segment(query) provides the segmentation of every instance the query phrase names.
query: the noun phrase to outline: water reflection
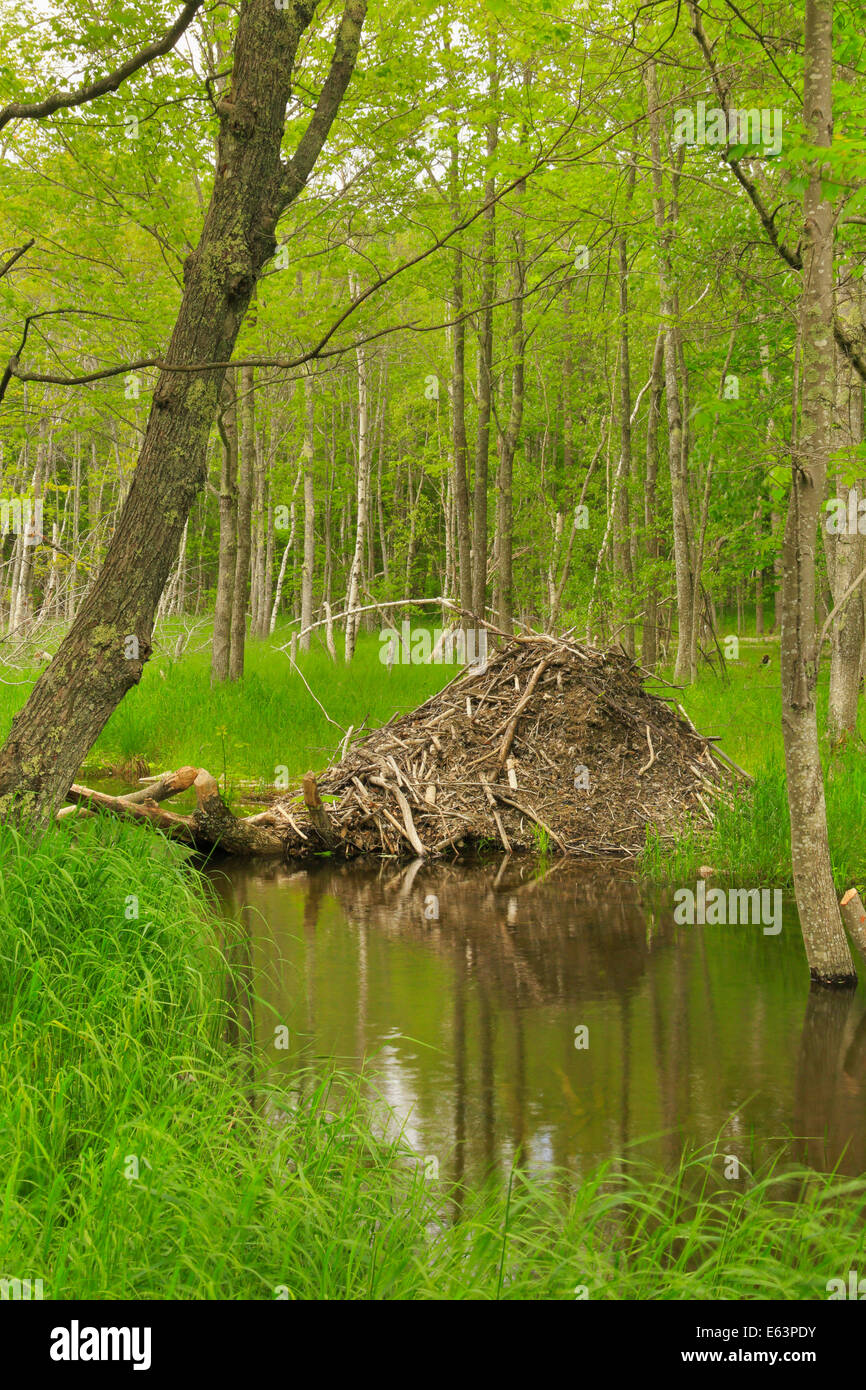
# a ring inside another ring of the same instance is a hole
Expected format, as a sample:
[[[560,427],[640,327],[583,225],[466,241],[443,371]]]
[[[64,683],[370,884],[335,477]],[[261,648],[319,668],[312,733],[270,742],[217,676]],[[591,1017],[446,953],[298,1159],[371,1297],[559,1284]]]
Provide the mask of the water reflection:
[[[248,925],[243,968],[233,986],[238,1044],[254,1047],[273,1076],[286,1076],[317,1058],[364,1069],[404,1123],[406,1136],[421,1155],[437,1157],[442,1175],[457,1180],[508,1167],[517,1155],[534,1170],[553,1162],[584,1172],[603,1158],[631,1151],[675,1165],[685,1142],[708,1143],[721,1133],[724,1152],[738,1157],[746,1172],[793,1134],[792,1154],[817,1168],[860,1174],[866,1157],[866,1010],[862,993],[811,992],[797,921],[788,906],[780,936],[765,936],[759,927],[675,926],[668,896],[648,897],[623,871],[557,864],[545,873],[520,859],[489,866],[345,866],[227,865],[210,871],[227,913]],[[278,1052],[272,1043],[277,1025],[289,1027],[289,1048]]]

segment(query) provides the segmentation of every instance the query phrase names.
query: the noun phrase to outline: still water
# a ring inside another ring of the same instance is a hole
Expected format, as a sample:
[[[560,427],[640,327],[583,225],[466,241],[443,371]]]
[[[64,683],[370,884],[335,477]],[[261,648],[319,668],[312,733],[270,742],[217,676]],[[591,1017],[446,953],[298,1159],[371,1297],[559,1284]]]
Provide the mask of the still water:
[[[684,1144],[708,1144],[721,1135],[723,1151],[751,1167],[787,1141],[792,1159],[854,1175],[866,1169],[866,994],[811,993],[796,915],[786,903],[781,933],[767,936],[759,925],[681,926],[674,923],[672,893],[653,893],[619,870],[558,863],[546,868],[517,859],[490,865],[339,866],[327,861],[313,867],[225,863],[209,870],[227,916],[246,923],[249,993],[242,1007],[255,1049],[274,1079],[321,1060],[364,1072],[372,1094],[384,1098],[403,1123],[405,1136],[420,1155],[436,1157],[442,1177],[475,1179],[492,1170],[506,1170],[517,1155],[532,1170],[560,1164],[579,1174],[606,1157],[628,1154],[675,1166]],[[274,1048],[275,1027],[288,1027],[288,1048]]]

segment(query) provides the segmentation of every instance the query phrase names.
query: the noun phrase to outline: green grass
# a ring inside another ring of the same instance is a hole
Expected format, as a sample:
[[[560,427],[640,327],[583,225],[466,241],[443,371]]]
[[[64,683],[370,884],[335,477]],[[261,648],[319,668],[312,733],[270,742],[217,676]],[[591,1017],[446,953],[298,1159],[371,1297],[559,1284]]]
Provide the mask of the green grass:
[[[323,767],[336,754],[350,725],[373,727],[426,699],[457,673],[457,667],[444,664],[384,666],[379,660],[380,644],[375,634],[360,633],[355,659],[347,669],[340,653],[335,664],[321,645],[295,659],[312,691],[334,723],[330,722],[278,646],[288,641],[288,632],[277,632],[271,641],[250,641],[246,648],[246,668],[243,680],[210,685],[210,649],[186,653],[178,662],[163,652],[147,663],[140,684],[129,691],[108,722],[88,758],[87,767],[122,770],[142,756],[153,772],[190,764],[205,767],[222,781],[225,763],[229,787],[240,778],[271,786],[283,768],[292,780],[311,768]],[[1,672],[24,684],[0,684],[0,737],[5,738],[13,716],[27,698],[36,672]]]
[[[297,1074],[284,1092],[252,1073],[254,1050],[231,1044],[232,1018],[224,1002],[239,943],[215,915],[181,851],[139,828],[88,821],[74,832],[54,831],[34,849],[7,828],[0,833],[0,1277],[42,1279],[45,1298],[276,1298],[354,1299],[517,1298],[573,1299],[583,1286],[591,1299],[824,1297],[826,1282],[864,1261],[866,1183],[776,1169],[724,1182],[722,1153],[686,1154],[678,1172],[667,1176],[638,1163],[605,1165],[581,1181],[554,1172],[542,1182],[515,1171],[509,1193],[500,1186],[458,1196],[424,1177],[422,1165],[401,1140],[381,1141],[358,1078]]]
[[[721,878],[749,878],[765,885],[791,886],[790,831],[782,737],[778,642],[741,643],[739,660],[729,662],[724,678],[702,666],[698,684],[675,694],[700,732],[719,735],[721,748],[755,778],[753,786],[736,788],[730,805],[720,801],[714,806],[715,824],[710,830],[705,820],[695,821],[671,847],[650,833],[640,869],[650,878],[677,881],[693,878],[699,865],[711,865]],[[859,734],[845,748],[833,753],[824,745],[825,786],[832,867],[838,890],[866,883],[866,768],[863,711],[861,705]],[[818,685],[819,730],[826,727],[828,670],[825,662]],[[761,658],[769,653],[770,663],[762,667]]]

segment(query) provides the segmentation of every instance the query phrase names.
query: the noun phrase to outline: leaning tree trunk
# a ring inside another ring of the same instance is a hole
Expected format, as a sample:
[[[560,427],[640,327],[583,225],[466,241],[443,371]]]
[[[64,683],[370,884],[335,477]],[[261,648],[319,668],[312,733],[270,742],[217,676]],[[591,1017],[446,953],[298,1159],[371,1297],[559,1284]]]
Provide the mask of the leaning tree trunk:
[[[837,902],[831,868],[815,697],[820,656],[816,638],[815,603],[815,565],[818,517],[824,499],[830,443],[829,403],[833,384],[833,209],[822,189],[823,168],[816,162],[811,165],[804,201],[803,272],[800,312],[802,383],[800,433],[793,449],[791,494],[784,539],[783,602],[781,647],[782,717],[791,830],[792,865],[797,906],[812,980],[821,984],[853,984],[856,976]],[[804,117],[811,145],[828,149],[832,141],[832,0],[807,0],[804,70]]]
[[[0,752],[0,812],[43,824],[55,813],[90,747],[126,691],[139,681],[150,652],[154,611],[177,554],[187,516],[206,476],[206,447],[228,361],[260,271],[276,250],[276,222],[304,186],[323,145],[353,70],[366,8],[365,0],[346,0],[332,62],[314,113],[291,159],[281,160],[281,146],[296,51],[314,11],[310,0],[288,0],[282,9],[269,0],[248,0],[240,9],[229,91],[216,103],[220,121],[217,172],[198,247],[186,261],[181,305],[154,395],[138,465],[102,568],[56,656],[40,678]]]

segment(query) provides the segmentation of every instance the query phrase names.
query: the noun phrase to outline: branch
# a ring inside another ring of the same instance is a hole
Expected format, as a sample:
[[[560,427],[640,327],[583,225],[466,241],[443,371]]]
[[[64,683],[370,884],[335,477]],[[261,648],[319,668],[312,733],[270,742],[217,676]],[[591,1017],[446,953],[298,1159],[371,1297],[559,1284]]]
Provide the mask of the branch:
[[[802,269],[802,260],[799,245],[792,251],[781,239],[775,224],[775,214],[770,212],[765,205],[755,183],[743,170],[739,161],[726,150],[723,156],[743,189],[751,200],[769,240],[782,259],[793,269]],[[688,0],[693,22],[692,31],[708,67],[718,99],[726,118],[726,128],[730,131],[729,106],[726,93],[705,32],[696,0]]]
[[[5,263],[0,268],[0,279],[4,278],[19,258],[23,255],[34,245],[35,239],[31,238],[28,242],[13,251]]]
[[[281,181],[282,208],[283,212],[303,189],[327,138],[343,97],[355,68],[362,28],[367,10],[367,0],[347,0],[337,35],[329,73],[320,93],[315,110],[294,154],[285,166]]]
[[[0,111],[0,130],[12,120],[20,118],[39,119],[50,115],[61,109],[80,106],[117,89],[129,76],[171,50],[188,27],[203,0],[188,0],[174,25],[162,38],[145,48],[114,71],[91,85],[80,88],[75,92],[57,94],[40,102],[23,103],[19,102],[11,103]]]

